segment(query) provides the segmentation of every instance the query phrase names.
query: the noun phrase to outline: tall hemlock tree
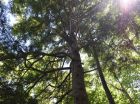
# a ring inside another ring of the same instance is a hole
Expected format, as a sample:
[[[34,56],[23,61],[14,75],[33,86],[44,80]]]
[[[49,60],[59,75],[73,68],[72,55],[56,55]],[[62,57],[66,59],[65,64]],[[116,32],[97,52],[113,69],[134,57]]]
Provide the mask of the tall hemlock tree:
[[[9,5],[11,12],[16,18],[18,22],[13,27],[9,27],[5,19],[4,8],[0,10],[0,27],[0,39],[0,77],[0,103],[10,104],[8,103],[11,102],[17,104],[60,104],[58,103],[67,104],[87,104],[91,103],[95,104],[99,103],[108,103],[113,104],[118,103],[122,104],[127,103],[133,104],[138,102],[138,95],[139,95],[132,84],[138,80],[139,80],[137,73],[138,73],[139,64],[139,51],[138,47],[139,43],[138,39],[139,35],[139,23],[140,19],[139,12],[134,3],[130,9],[125,4],[124,8],[120,0],[11,0]],[[82,59],[86,54],[88,59]],[[133,78],[130,76],[136,76]],[[136,91],[135,95],[133,91]]]

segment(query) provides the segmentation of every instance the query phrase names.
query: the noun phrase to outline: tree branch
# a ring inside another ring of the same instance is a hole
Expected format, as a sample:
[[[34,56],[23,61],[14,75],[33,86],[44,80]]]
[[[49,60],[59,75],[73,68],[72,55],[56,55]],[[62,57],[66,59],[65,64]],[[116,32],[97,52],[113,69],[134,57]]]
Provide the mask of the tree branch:
[[[71,89],[69,90],[64,94],[61,96],[61,98],[54,104],[59,104],[65,97],[67,95],[73,90]]]

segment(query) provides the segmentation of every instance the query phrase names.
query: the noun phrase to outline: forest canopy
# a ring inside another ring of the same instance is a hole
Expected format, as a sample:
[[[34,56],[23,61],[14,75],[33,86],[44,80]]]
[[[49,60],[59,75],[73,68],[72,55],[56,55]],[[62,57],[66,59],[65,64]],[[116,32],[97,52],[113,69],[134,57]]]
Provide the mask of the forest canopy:
[[[140,0],[1,0],[0,3],[0,104],[139,104],[140,102],[140,24]]]

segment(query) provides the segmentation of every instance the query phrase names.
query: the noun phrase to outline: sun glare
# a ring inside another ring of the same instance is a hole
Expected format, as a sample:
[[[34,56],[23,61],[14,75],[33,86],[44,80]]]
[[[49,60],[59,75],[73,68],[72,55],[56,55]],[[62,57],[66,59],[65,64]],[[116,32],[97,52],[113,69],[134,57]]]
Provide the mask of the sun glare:
[[[131,2],[130,1],[130,0],[122,0],[122,2],[125,6],[126,5]]]
[[[137,0],[120,0],[120,3],[121,7],[124,11],[128,11],[132,9]]]

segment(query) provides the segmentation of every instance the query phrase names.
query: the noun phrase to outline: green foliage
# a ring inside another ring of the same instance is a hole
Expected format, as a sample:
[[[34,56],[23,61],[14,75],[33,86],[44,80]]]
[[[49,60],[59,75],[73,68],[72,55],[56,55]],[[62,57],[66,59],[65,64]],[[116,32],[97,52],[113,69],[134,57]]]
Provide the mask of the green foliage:
[[[140,88],[139,84],[133,84],[137,81],[140,81],[140,57],[139,59],[140,52],[139,47],[140,43],[139,38],[139,31],[140,19],[138,10],[133,10],[125,16],[125,15],[113,0],[108,0],[108,2],[97,0],[24,0],[14,0],[10,12],[18,16],[19,22],[12,27],[13,35],[20,41],[25,42],[30,41],[30,44],[25,48],[27,48],[24,52],[10,53],[2,47],[0,47],[0,91],[0,103],[5,104],[51,104],[55,103],[66,104],[72,104],[74,100],[73,98],[72,85],[71,65],[70,65],[72,58],[70,45],[73,44],[73,39],[76,38],[76,44],[81,55],[81,58],[84,69],[85,83],[89,99],[91,104],[107,104],[108,100],[104,90],[98,73],[96,61],[94,55],[94,51],[97,51],[100,64],[108,86],[112,94],[116,104],[130,104],[130,99],[132,99],[135,104],[139,104]]]

